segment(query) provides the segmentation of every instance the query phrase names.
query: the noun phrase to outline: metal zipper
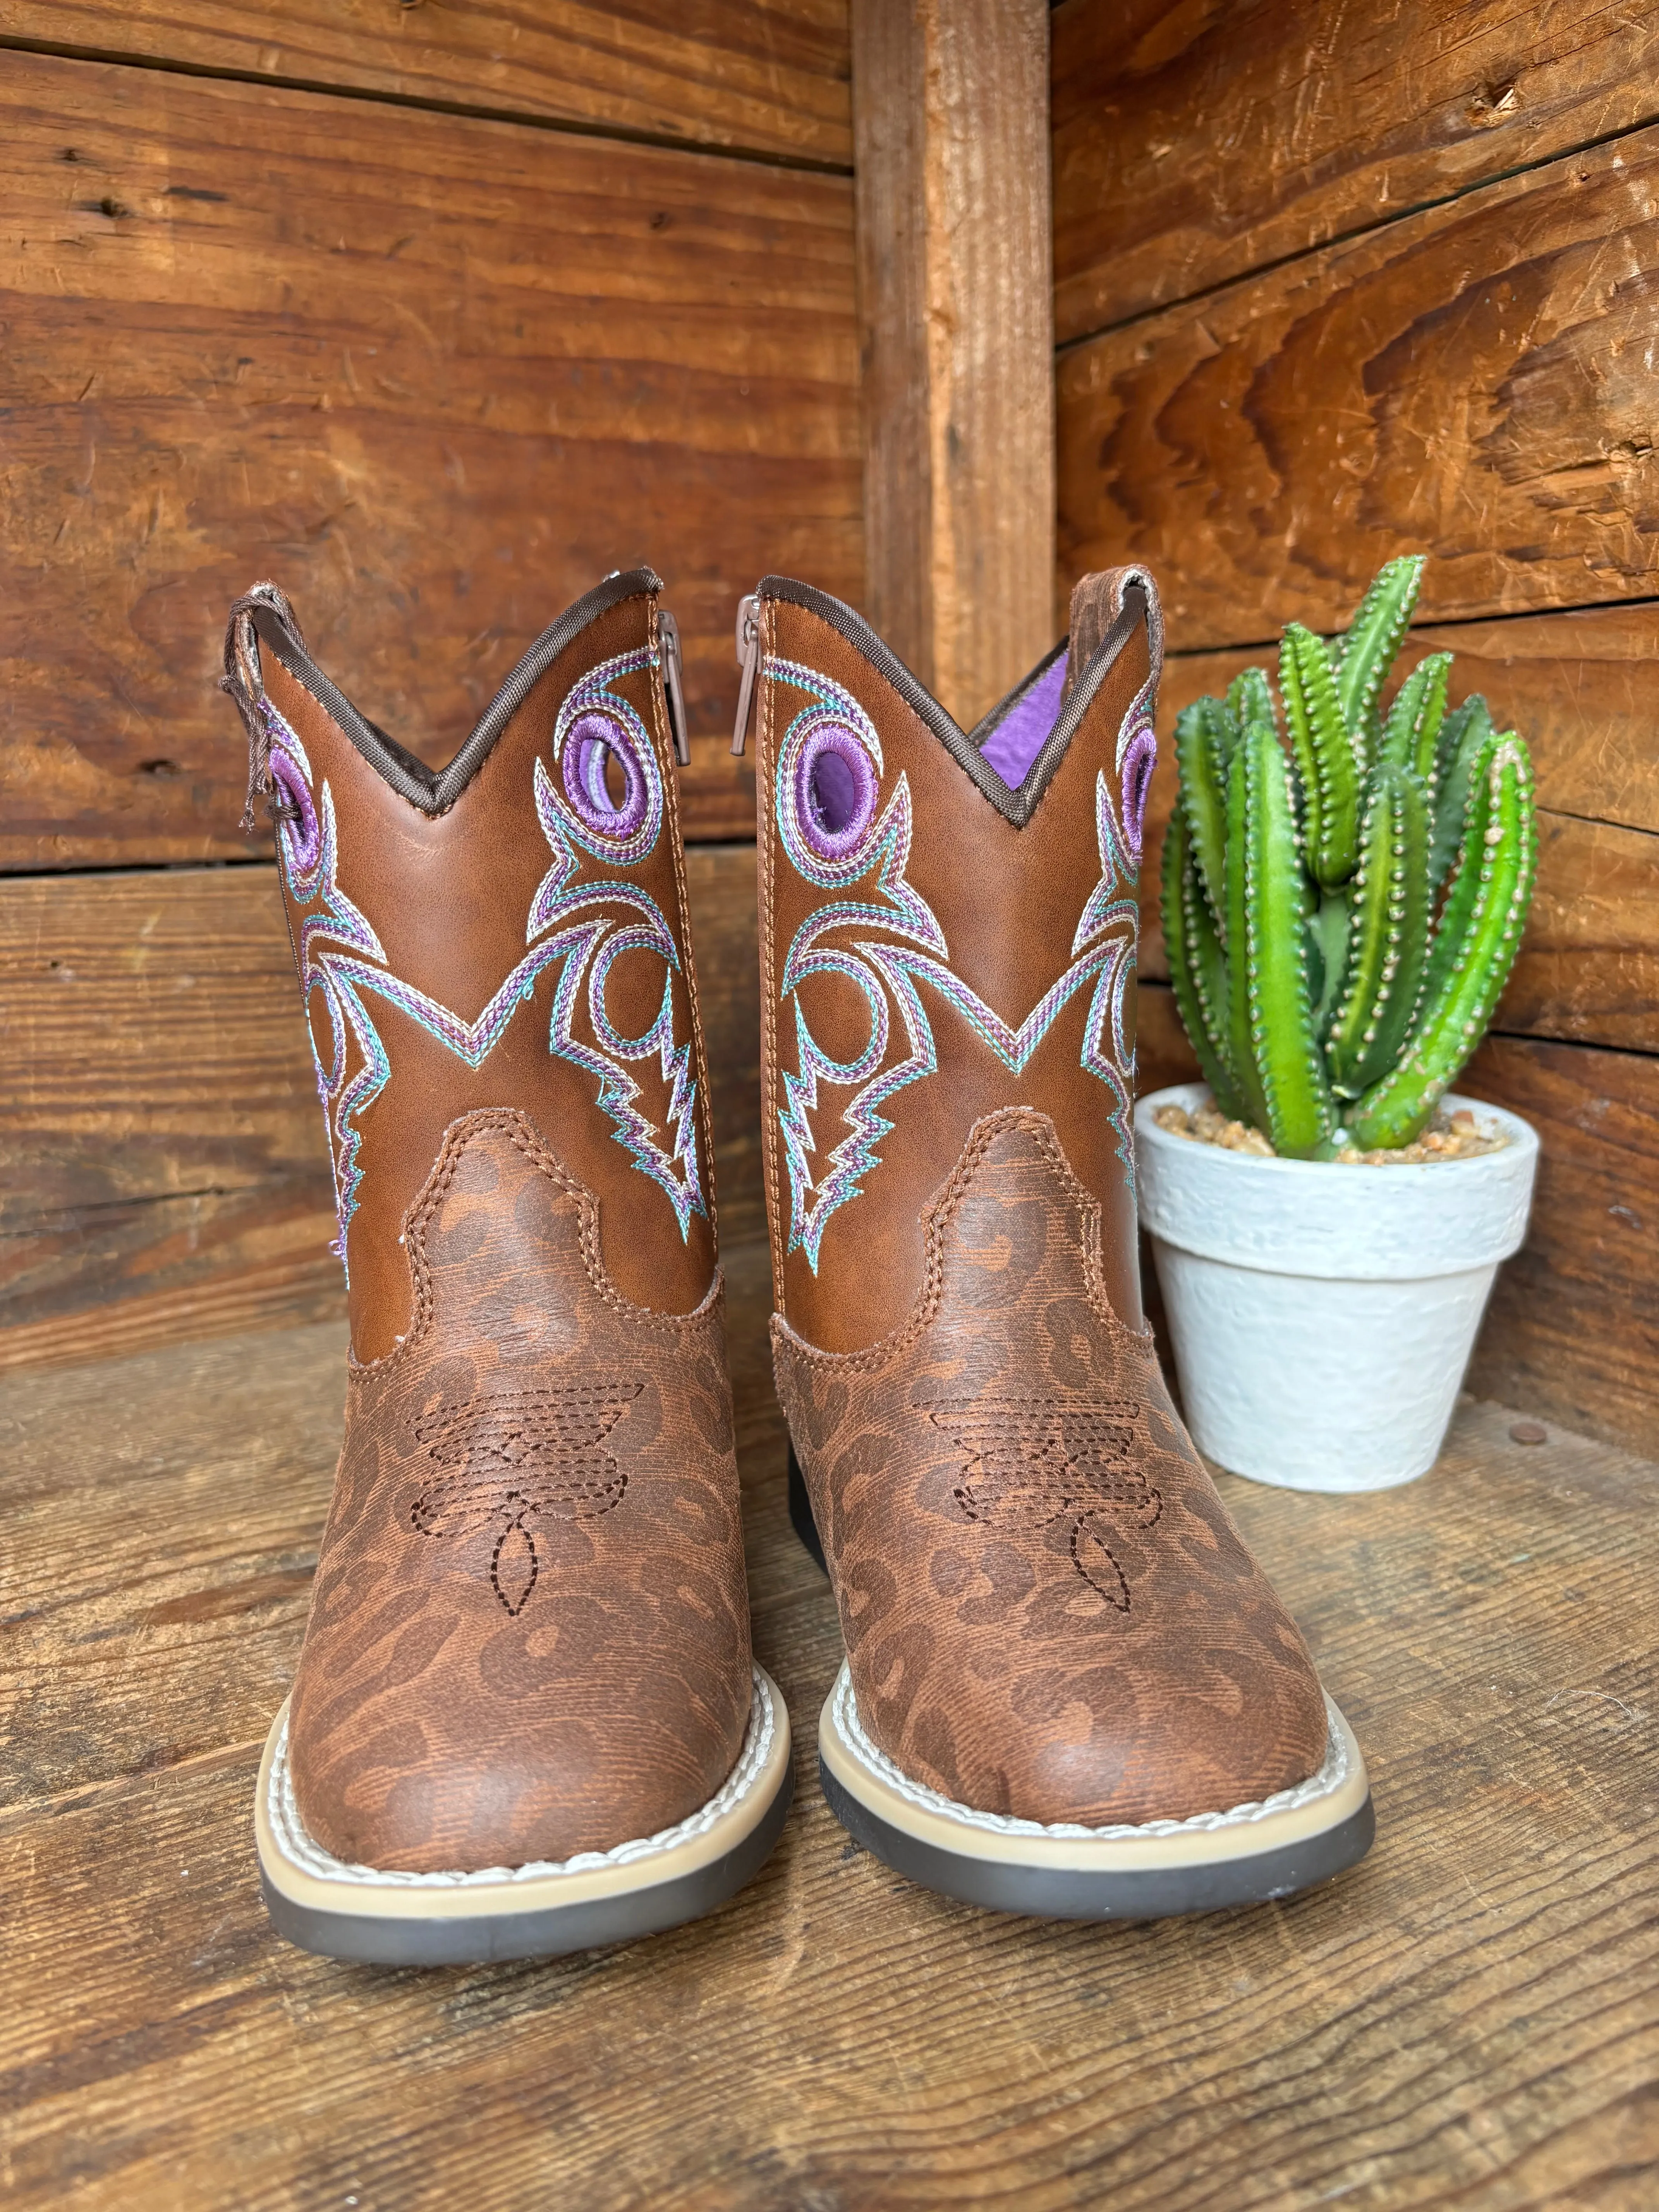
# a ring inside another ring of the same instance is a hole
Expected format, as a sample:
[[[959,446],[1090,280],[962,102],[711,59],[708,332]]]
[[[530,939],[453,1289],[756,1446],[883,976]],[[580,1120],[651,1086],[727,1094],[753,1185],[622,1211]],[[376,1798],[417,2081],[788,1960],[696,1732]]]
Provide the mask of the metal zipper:
[[[689,724],[684,688],[682,648],[677,620],[668,610],[659,608],[658,624],[662,658],[665,693],[677,763],[683,768],[690,764]]]
[[[740,599],[737,618],[736,648],[741,675],[734,735],[730,750],[732,756],[744,755],[761,652],[761,633],[758,595],[750,594]]]

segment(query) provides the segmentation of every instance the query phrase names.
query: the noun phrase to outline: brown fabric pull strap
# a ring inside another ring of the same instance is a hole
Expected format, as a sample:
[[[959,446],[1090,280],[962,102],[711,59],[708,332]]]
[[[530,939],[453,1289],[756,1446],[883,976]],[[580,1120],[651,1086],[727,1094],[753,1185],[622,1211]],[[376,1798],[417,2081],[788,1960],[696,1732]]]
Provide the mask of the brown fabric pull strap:
[[[234,602],[228,619],[223,653],[223,672],[217,687],[232,699],[242,719],[250,748],[246,799],[240,827],[246,836],[257,830],[256,799],[272,792],[269,737],[257,707],[264,694],[257,636],[252,617],[255,608],[264,607],[274,613],[303,650],[304,638],[290,602],[276,584],[261,580]]]
[[[1087,665],[1124,611],[1127,593],[1131,587],[1139,590],[1146,600],[1152,687],[1155,690],[1161,672],[1164,641],[1163,619],[1157,588],[1149,573],[1136,566],[1122,566],[1085,575],[1074,587],[1070,604],[1070,651],[1062,707]]]

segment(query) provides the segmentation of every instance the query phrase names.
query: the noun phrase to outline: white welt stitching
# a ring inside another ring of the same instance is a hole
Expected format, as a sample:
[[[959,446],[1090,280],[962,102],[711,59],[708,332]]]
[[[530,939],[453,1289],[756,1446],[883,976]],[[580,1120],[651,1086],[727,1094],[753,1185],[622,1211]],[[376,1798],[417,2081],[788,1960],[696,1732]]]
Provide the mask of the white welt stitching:
[[[844,1662],[835,1687],[833,1714],[838,1731],[862,1760],[886,1784],[917,1807],[975,1827],[1006,1835],[1111,1841],[1165,1838],[1243,1826],[1304,1807],[1336,1792],[1349,1778],[1350,1767],[1346,1739],[1334,1705],[1327,1695],[1328,1743],[1323,1765],[1306,1781],[1260,1801],[1246,1802],[1225,1811],[1196,1814],[1188,1818],[1093,1827],[1074,1823],[1047,1823],[975,1810],[907,1777],[866,1735],[857,1711],[848,1668]]]
[[[544,1877],[582,1873],[631,1863],[666,1852],[705,1833],[744,1798],[764,1768],[777,1730],[772,1692],[758,1668],[755,1670],[750,1715],[739,1758],[719,1793],[683,1821],[651,1837],[627,1841],[604,1852],[586,1851],[559,1863],[535,1862],[513,1868],[428,1873],[376,1869],[340,1861],[310,1838],[298,1811],[288,1757],[288,1722],[284,1719],[272,1759],[266,1810],[273,1837],[287,1859],[315,1878],[349,1885],[435,1888],[522,1883]]]

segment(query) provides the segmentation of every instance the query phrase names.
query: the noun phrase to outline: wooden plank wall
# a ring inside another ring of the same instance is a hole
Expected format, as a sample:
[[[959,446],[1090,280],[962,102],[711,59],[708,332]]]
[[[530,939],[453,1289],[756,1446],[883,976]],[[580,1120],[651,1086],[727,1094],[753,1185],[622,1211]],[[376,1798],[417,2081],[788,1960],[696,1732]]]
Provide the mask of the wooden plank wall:
[[[1573,0],[1544,11],[1510,0],[1409,0],[1366,14],[1333,0],[1247,0],[1222,9],[1064,0],[1053,18],[1060,580],[1133,555],[1162,580],[1173,648],[1163,717],[1259,657],[1286,618],[1338,628],[1382,562],[1419,547],[1431,553],[1413,644],[1456,652],[1454,696],[1480,689],[1533,746],[1542,815],[1540,878],[1528,939],[1490,1040],[1465,1080],[1537,1122],[1546,1146],[1530,1242],[1501,1277],[1472,1379],[1476,1389],[1650,1452],[1659,1449],[1659,762],[1653,682],[1659,657],[1659,395],[1651,349],[1659,253],[1659,12]],[[1170,1080],[1192,1068],[1167,996],[1155,926],[1148,930],[1142,1020],[1146,1072]],[[1167,819],[1171,775],[1166,744],[1154,820]]]
[[[865,458],[866,610],[877,631],[965,728],[971,728],[1053,644],[1050,580],[1054,557],[1054,388],[1048,137],[1049,4],[1038,0],[853,0],[851,16]]]
[[[707,0],[667,30],[648,6],[397,9],[386,0],[307,0],[250,18],[191,0],[0,0],[0,1365],[58,1360],[335,1307],[324,1158],[264,846],[240,840],[240,740],[212,682],[223,605],[254,574],[291,589],[321,655],[377,720],[441,758],[544,622],[606,568],[647,557],[665,574],[687,640],[696,752],[687,798],[730,1234],[757,1231],[750,781],[725,755],[732,600],[763,568],[795,568],[857,601],[865,580],[847,0]],[[1419,544],[1435,551],[1419,631],[1529,735],[1539,763],[1545,862],[1528,946],[1474,1080],[1540,1121],[1547,1151],[1532,1244],[1500,1284],[1475,1382],[1583,1428],[1655,1449],[1659,1145],[1659,758],[1647,708],[1659,645],[1650,307],[1659,280],[1656,12],[1413,0],[1360,21],[1331,0],[1203,9],[1065,0],[1053,15],[1060,577],[1133,552],[1164,578],[1174,645],[1164,712],[1224,680],[1291,614],[1334,626],[1379,560]],[[1152,927],[1140,1019],[1149,1079],[1186,1070]]]
[[[386,0],[314,0],[242,14],[205,4],[0,0],[0,1365],[65,1359],[336,1307],[324,1146],[268,852],[238,835],[246,757],[234,716],[213,688],[226,605],[254,576],[274,575],[293,595],[319,657],[368,714],[435,762],[452,751],[527,642],[605,570],[647,559],[663,574],[685,639],[696,757],[685,786],[707,1016],[715,1036],[728,1230],[759,1227],[753,1148],[753,781],[727,757],[735,599],[766,568],[799,568],[856,600],[863,564],[847,0],[708,0],[673,18],[649,6],[401,9]]]

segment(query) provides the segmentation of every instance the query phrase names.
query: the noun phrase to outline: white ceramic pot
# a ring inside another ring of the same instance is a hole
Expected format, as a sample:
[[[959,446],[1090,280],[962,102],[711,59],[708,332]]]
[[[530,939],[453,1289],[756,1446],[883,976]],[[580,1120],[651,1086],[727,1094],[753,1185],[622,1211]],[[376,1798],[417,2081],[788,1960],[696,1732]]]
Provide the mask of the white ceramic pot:
[[[1503,1149],[1463,1160],[1381,1166],[1283,1160],[1233,1152],[1163,1131],[1153,1115],[1165,1103],[1192,1109],[1209,1101],[1207,1087],[1195,1083],[1160,1090],[1137,1103],[1135,1125],[1141,1221],[1151,1233],[1190,1431],[1201,1452],[1224,1468],[1266,1483],[1316,1492],[1361,1492],[1404,1483],[1426,1472],[1438,1455],[1498,1266],[1524,1241],[1539,1146],[1529,1124],[1498,1107],[1449,1095],[1444,1103],[1509,1137]]]

